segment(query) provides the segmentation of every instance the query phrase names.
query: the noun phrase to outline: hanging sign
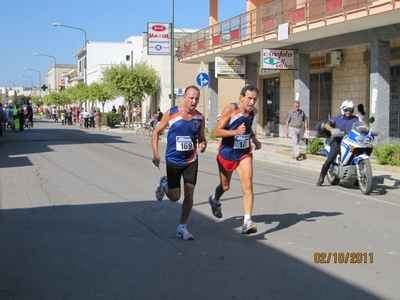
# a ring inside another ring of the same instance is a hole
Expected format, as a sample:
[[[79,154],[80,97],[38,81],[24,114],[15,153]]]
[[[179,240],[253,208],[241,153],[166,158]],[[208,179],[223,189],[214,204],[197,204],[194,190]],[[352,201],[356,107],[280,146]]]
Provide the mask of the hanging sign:
[[[215,60],[215,77],[218,78],[245,78],[246,74],[246,62],[245,58],[227,57],[216,57]]]
[[[264,69],[294,69],[294,50],[290,50],[268,49],[262,49],[261,54],[261,68]]]

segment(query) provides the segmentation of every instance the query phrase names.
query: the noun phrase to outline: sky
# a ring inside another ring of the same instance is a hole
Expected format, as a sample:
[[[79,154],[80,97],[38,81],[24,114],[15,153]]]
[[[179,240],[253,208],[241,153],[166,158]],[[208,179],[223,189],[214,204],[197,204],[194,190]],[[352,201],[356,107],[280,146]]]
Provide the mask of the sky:
[[[170,23],[172,18],[172,3],[174,3],[174,25],[179,28],[202,29],[209,26],[209,0],[111,0],[1,0],[0,31],[0,87],[9,86],[23,86],[30,87],[32,81],[35,86],[39,84],[39,76],[43,85],[49,68],[54,62],[53,57],[34,56],[33,52],[55,56],[57,64],[77,64],[77,58],[72,56],[84,45],[84,31],[63,27],[56,27],[51,24],[56,23],[81,28],[85,31],[88,40],[100,42],[121,42],[133,35],[139,35],[146,31],[148,22]],[[246,7],[246,0],[219,0],[218,20],[222,21],[243,13]],[[33,69],[38,71],[23,70],[24,68]],[[24,77],[18,75],[23,75],[33,77]]]

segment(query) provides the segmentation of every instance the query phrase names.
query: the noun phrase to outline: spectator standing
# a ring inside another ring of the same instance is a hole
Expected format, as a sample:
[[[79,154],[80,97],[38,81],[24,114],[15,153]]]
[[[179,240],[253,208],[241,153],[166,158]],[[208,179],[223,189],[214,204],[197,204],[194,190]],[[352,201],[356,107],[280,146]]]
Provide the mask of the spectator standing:
[[[89,127],[91,128],[95,128],[95,109],[93,105],[89,111]]]
[[[101,128],[101,123],[102,115],[100,111],[100,108],[96,108],[94,116],[95,116],[95,125],[97,130],[100,130]]]
[[[1,101],[0,104],[0,137],[4,136],[3,135],[3,125],[7,124],[6,123],[7,117],[6,118],[6,113],[3,108],[2,105]]]
[[[298,160],[300,156],[299,144],[303,130],[303,124],[305,131],[308,131],[308,126],[307,117],[303,110],[300,109],[300,101],[294,101],[292,110],[290,110],[286,116],[286,137],[290,134],[293,142],[292,149],[292,159]]]
[[[24,107],[23,109],[22,107],[18,109],[18,114],[17,114],[19,121],[20,125],[19,127],[19,131],[22,132],[24,131],[25,122],[25,118]]]
[[[88,112],[86,108],[84,108],[82,114],[84,121],[84,128],[87,129],[89,128],[90,113]]]
[[[65,110],[62,110],[60,114],[60,118],[61,118],[62,125],[66,125],[65,116]]]
[[[58,120],[57,116],[58,114],[57,108],[55,107],[53,107],[52,112],[52,114],[54,122],[57,122]]]

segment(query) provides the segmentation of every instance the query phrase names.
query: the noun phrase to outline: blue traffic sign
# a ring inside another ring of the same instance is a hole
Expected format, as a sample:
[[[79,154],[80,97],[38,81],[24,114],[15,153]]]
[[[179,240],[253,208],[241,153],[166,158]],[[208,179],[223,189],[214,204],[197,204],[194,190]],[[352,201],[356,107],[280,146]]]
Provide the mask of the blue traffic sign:
[[[210,81],[210,78],[208,74],[206,73],[199,73],[196,78],[196,81],[199,86],[204,87],[208,85]]]

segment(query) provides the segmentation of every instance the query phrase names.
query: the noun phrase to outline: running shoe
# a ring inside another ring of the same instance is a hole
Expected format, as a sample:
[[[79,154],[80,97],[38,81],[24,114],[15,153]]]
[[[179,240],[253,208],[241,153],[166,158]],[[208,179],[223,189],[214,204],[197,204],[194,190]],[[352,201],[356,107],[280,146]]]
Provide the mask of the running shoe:
[[[257,228],[255,224],[250,220],[251,221],[247,221],[242,225],[242,229],[241,233],[244,234],[250,234],[255,233],[257,232]]]
[[[193,235],[189,233],[186,227],[182,227],[180,230],[178,226],[177,231],[177,236],[183,239],[184,240],[194,240],[194,239]]]
[[[155,196],[158,201],[161,201],[163,198],[165,194],[164,183],[165,182],[167,182],[167,176],[162,176],[160,179],[159,185],[156,189],[155,192]]]
[[[210,196],[208,200],[209,203],[211,207],[213,215],[218,218],[222,218],[222,211],[221,204],[217,204],[213,201],[214,197],[215,196]]]

